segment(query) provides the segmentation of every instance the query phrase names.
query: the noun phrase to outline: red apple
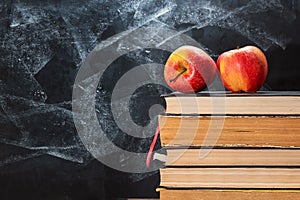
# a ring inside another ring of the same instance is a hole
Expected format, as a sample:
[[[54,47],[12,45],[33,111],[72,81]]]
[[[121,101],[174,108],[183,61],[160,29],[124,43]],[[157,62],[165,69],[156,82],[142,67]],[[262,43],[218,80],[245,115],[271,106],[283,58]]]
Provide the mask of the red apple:
[[[217,66],[219,70],[222,81],[225,87],[229,90],[233,92],[251,92],[253,93],[260,89],[264,83],[266,79],[268,71],[268,65],[267,60],[263,52],[258,48],[254,46],[245,46],[245,47],[232,50],[222,53],[217,60]]]
[[[181,46],[172,53],[168,59],[165,65],[164,72],[164,77],[166,82],[173,90],[185,93],[189,93],[198,92],[203,89],[207,86],[214,80],[217,69],[216,65],[213,59],[201,49],[193,46]]]

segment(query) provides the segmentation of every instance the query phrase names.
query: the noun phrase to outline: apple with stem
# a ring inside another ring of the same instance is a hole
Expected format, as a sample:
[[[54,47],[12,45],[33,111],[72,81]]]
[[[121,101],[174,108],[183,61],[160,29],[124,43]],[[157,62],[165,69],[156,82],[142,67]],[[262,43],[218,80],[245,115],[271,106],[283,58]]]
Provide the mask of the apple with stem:
[[[245,46],[245,47],[227,51],[223,53],[218,57],[217,62],[217,66],[220,73],[220,76],[225,88],[233,92],[247,92],[254,93],[261,88],[265,81],[267,76],[268,70],[268,65],[266,57],[262,51],[258,48],[254,46]]]
[[[165,65],[164,72],[164,76],[165,80],[169,87],[176,91],[184,93],[193,93],[198,92],[202,90],[212,83],[215,77],[217,69],[216,65],[213,59],[205,52],[202,49],[192,46],[185,45],[180,47],[173,52],[169,57]]]

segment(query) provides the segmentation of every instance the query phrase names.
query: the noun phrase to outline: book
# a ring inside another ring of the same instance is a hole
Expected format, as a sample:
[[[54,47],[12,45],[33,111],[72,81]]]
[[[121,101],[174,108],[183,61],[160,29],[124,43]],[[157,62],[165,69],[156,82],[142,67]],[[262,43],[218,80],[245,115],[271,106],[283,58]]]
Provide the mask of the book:
[[[166,95],[162,95],[166,102],[166,113],[177,114],[196,114],[209,115],[213,114],[218,115],[280,115],[300,115],[300,91],[259,91],[256,93],[241,93],[219,92],[206,92],[208,91],[195,94],[190,94],[174,93]]]
[[[158,188],[157,190],[160,194],[160,200],[255,200],[295,200],[300,199],[300,190],[256,190],[250,189],[246,190],[240,189],[209,189],[211,190],[205,189],[178,189]]]
[[[205,166],[217,166],[221,167],[236,166],[242,166],[246,167],[253,166],[265,166],[273,167],[277,166],[300,167],[300,149],[239,149],[197,149],[190,148],[188,149],[167,149],[167,155],[165,158],[165,166],[171,167],[174,166],[186,167]]]
[[[198,199],[212,200],[219,199],[225,200],[244,199],[253,199],[257,200],[270,199],[300,199],[300,96],[300,92],[261,91],[253,94],[243,93],[202,92],[195,94],[188,94],[174,93],[163,96],[166,101],[166,112],[158,117],[161,145],[166,148],[167,155],[154,155],[155,158],[165,161],[165,168],[160,169],[160,186],[159,191],[161,200]]]
[[[189,116],[159,115],[158,121],[160,128],[160,137],[162,146],[202,146],[237,147],[279,147],[300,148],[300,116]]]
[[[244,188],[253,189],[300,189],[300,168],[284,168],[282,167],[278,168],[250,167],[246,168],[236,167],[190,167],[186,168],[174,167],[160,169],[160,187],[179,188],[231,188],[240,189]]]

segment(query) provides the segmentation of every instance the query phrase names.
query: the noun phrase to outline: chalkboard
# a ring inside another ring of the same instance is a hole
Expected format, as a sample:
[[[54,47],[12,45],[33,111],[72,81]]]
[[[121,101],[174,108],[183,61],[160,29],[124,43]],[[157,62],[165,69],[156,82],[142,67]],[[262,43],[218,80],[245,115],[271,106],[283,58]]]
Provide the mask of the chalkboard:
[[[113,1],[93,0],[79,1],[65,0],[21,0],[17,1],[2,1],[0,7],[0,199],[112,199],[126,197],[159,197],[155,190],[159,183],[158,168],[164,165],[158,161],[153,161],[150,170],[145,166],[145,159],[157,125],[156,117],[166,106],[160,95],[173,91],[164,84],[163,67],[169,55],[176,46],[187,44],[194,44],[205,50],[215,61],[222,52],[247,45],[255,45],[265,52],[269,65],[269,71],[267,79],[261,90],[300,90],[298,55],[300,51],[300,1],[296,0],[205,1],[179,0],[164,1],[160,0],[121,0]],[[219,90],[220,82],[218,76],[210,89]],[[87,114],[78,120],[75,110]],[[97,126],[88,126],[91,119],[97,119]],[[139,156],[134,159],[127,155],[123,150]],[[163,151],[158,140],[155,147],[156,151]],[[85,139],[95,139],[97,144],[86,143]],[[113,53],[116,57],[112,62],[107,63]],[[108,47],[114,47],[113,52],[106,52]],[[84,106],[76,103],[92,101]],[[114,151],[112,144],[123,152]],[[96,88],[89,89],[92,84],[96,83]],[[81,135],[82,130],[86,131],[87,135]],[[103,137],[110,143],[102,142]],[[92,67],[97,64],[103,68]],[[87,66],[88,72],[82,71]]]

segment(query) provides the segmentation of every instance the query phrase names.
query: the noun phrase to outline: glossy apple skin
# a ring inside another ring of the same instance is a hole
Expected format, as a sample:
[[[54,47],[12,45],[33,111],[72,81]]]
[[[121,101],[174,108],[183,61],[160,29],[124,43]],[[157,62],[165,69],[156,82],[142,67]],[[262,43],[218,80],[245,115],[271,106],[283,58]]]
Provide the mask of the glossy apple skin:
[[[169,87],[176,91],[184,93],[193,93],[198,92],[202,90],[208,86],[214,80],[217,70],[216,64],[212,58],[201,49],[193,46],[189,46],[185,45],[187,46],[182,46],[175,50],[169,57],[165,65],[164,72],[164,76],[165,80]]]
[[[265,81],[268,73],[268,65],[267,60],[263,52],[258,48],[254,46],[245,46],[245,47],[228,51],[223,53],[218,57],[217,62],[217,66],[220,73],[220,76],[225,88],[233,92],[247,92],[254,93],[261,88]]]

